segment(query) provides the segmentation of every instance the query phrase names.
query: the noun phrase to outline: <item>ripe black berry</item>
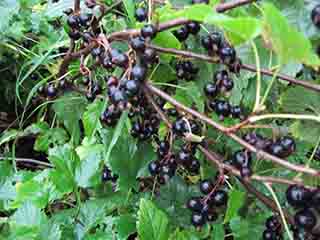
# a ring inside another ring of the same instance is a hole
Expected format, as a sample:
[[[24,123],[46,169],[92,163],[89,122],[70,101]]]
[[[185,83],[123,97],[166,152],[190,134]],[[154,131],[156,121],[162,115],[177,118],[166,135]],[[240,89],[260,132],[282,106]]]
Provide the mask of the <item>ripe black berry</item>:
[[[132,68],[131,75],[131,79],[141,82],[145,80],[147,74],[147,70],[144,66],[140,65],[136,65]]]
[[[200,24],[197,22],[193,22],[195,21],[191,22],[187,24],[187,28],[189,32],[190,33],[194,35],[198,34],[200,30]]]
[[[149,163],[148,168],[151,175],[154,176],[158,174],[159,172],[160,166],[159,162],[155,161],[153,161]]]
[[[130,45],[132,48],[133,49],[136,51],[138,51],[143,52],[145,49],[145,40],[141,37],[133,37],[135,38],[131,38],[129,44],[130,42]]]
[[[183,150],[179,152],[177,157],[178,159],[177,158],[178,163],[184,166],[186,166],[190,165],[190,164],[192,157],[191,153],[190,153],[186,151]]]
[[[112,91],[111,95],[110,98],[111,96],[111,101],[115,104],[117,104],[126,100],[126,97],[124,92],[123,91],[119,89],[114,89],[116,90]]]
[[[146,48],[142,56],[142,61],[143,59],[144,63],[148,65],[149,64],[151,65],[157,62],[158,58],[158,57],[155,50],[150,48]]]
[[[234,48],[230,46],[226,45],[227,46],[224,46],[220,49],[219,54],[221,61],[225,64],[231,64],[235,61],[236,57],[236,52]]]
[[[200,213],[193,213],[191,219],[192,226],[193,224],[195,227],[199,227],[203,226],[206,222],[206,219],[204,215]]]
[[[147,10],[144,8],[140,7],[136,9],[135,14],[135,18],[138,20],[136,21],[142,22],[146,20],[147,18]]]
[[[55,84],[50,84],[47,86],[46,93],[48,97],[55,97],[57,94],[57,90],[55,86],[53,85]]]
[[[265,224],[266,228],[274,232],[278,232],[278,231],[281,227],[281,223],[280,223],[278,218],[276,216],[272,216],[267,219]]]
[[[310,200],[311,196],[311,192],[303,186],[295,185],[290,185],[286,192],[286,197],[289,204],[294,207],[304,207],[306,203]]]
[[[201,212],[203,207],[203,204],[200,197],[192,197],[192,198],[188,200],[187,204],[187,208],[192,211],[199,212]]]
[[[79,17],[79,21],[80,25],[84,27],[88,27],[90,23],[91,18],[92,20],[92,15],[90,14],[81,14]]]
[[[139,91],[140,87],[140,82],[139,82],[135,80],[129,80],[125,82],[125,91],[127,95],[131,97],[132,96],[136,95]]]
[[[221,190],[219,190],[215,191],[212,195],[209,200],[210,205],[214,206],[219,207],[226,205],[228,200],[228,195],[225,191]]]
[[[241,150],[240,150],[236,152],[235,152],[233,156],[233,163],[238,169],[246,167],[250,167],[252,159],[250,152],[245,151]]]
[[[200,182],[200,190],[203,194],[207,195],[208,194],[213,190],[214,186],[214,185],[211,180],[204,180]]]
[[[111,181],[113,178],[111,170],[107,167],[105,167],[103,168],[102,177],[102,181],[104,182]]]
[[[177,39],[181,42],[185,41],[188,37],[189,35],[189,31],[187,27],[188,26],[183,25],[182,27],[174,31],[173,33]]]
[[[213,48],[213,43],[211,38],[209,37],[211,36],[204,36],[203,38],[202,36],[201,42],[202,46],[207,50],[212,50]]]
[[[181,119],[177,119],[174,123],[173,126],[173,130],[175,133],[179,135],[183,135],[184,133],[188,131],[188,129],[186,121],[184,119],[180,118]]]
[[[297,212],[294,217],[295,223],[297,226],[303,228],[307,230],[312,230],[316,224],[317,220],[315,215],[311,209],[305,209]]]
[[[276,232],[274,232],[268,229],[266,229],[263,233],[263,240],[279,240],[279,238]]]
[[[318,5],[316,5],[312,11],[311,13],[311,17],[312,21],[317,28],[320,28],[320,4]]]
[[[79,23],[80,25],[79,21],[79,17],[75,15],[72,15],[68,17],[67,22],[67,23],[71,28],[75,29],[79,28]]]
[[[190,163],[187,167],[188,171],[192,173],[197,174],[199,172],[200,168],[200,163],[197,159],[193,158]]]
[[[294,139],[288,136],[286,136],[281,138],[280,137],[279,142],[283,147],[286,152],[286,155],[289,155],[295,151],[296,147]]]
[[[160,157],[164,157],[169,151],[170,145],[168,141],[162,141],[159,143],[158,154]]]
[[[68,35],[71,39],[76,41],[80,39],[81,37],[81,35],[79,31],[77,30],[71,30],[68,34]]]
[[[220,116],[222,116],[226,117],[230,115],[231,106],[230,105],[227,101],[222,100],[218,100],[215,105],[214,111]]]
[[[209,83],[205,85],[204,90],[205,93],[207,97],[215,98],[219,93],[219,91],[217,85],[213,83]]]
[[[276,143],[271,144],[268,149],[267,149],[269,153],[278,157],[283,158],[287,157],[288,155],[285,149],[279,142],[274,142]]]
[[[229,79],[229,75],[227,71],[225,70],[220,70],[222,71],[217,71],[214,75],[214,81],[219,82],[223,81],[225,79]]]
[[[242,111],[240,106],[232,106],[231,109],[231,116],[234,118],[242,118]]]
[[[157,33],[157,29],[154,25],[150,24],[146,25],[141,29],[141,36],[145,38],[153,39],[156,35]]]
[[[85,32],[82,34],[82,38],[85,43],[89,43],[90,42],[94,39],[94,35],[90,32]]]
[[[121,53],[117,50],[116,49],[112,49],[111,52],[111,59],[112,63],[119,67],[126,68],[128,65],[129,60],[127,55],[123,53]]]

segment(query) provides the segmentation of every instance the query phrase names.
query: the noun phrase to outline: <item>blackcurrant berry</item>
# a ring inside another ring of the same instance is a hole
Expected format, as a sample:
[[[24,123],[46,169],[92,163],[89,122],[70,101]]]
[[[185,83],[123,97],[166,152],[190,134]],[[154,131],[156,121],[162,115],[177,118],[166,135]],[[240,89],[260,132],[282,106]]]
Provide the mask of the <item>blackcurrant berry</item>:
[[[230,46],[227,45],[222,47],[221,48],[219,51],[219,56],[222,62],[223,63],[228,65],[233,63],[235,61],[236,57],[236,52],[234,48]]]
[[[294,185],[290,185],[286,192],[286,197],[289,204],[294,207],[304,207],[309,200],[311,199],[312,195],[311,191],[304,187],[305,186]]]
[[[85,32],[82,34],[82,38],[85,43],[89,43],[90,42],[94,39],[94,35],[90,32]]]
[[[281,137],[279,140],[279,142],[284,148],[287,154],[288,155],[292,154],[295,151],[296,147],[295,140],[292,138],[288,136],[284,136],[286,137]]]
[[[287,157],[289,155],[286,152],[285,148],[278,142],[271,144],[269,147],[268,151],[269,153],[278,157],[283,158]]]
[[[233,165],[234,165],[239,169],[246,167],[250,167],[251,166],[252,156],[251,158],[251,153],[247,151],[240,150],[236,152],[235,152],[233,156]]]
[[[138,94],[140,87],[140,82],[139,82],[135,80],[128,80],[127,82],[126,80],[125,87],[125,91],[127,95],[131,97],[137,94]]]
[[[216,50],[220,49],[221,45],[222,45],[222,41],[223,41],[221,33],[217,32],[213,32],[212,34],[211,32],[209,36],[210,38],[214,49],[212,50],[218,51]]]
[[[205,36],[201,38],[201,43],[203,47],[207,50],[213,50],[213,43],[211,38],[209,37],[211,36]]]
[[[117,87],[119,83],[119,79],[117,77],[113,76],[110,76],[106,78],[107,85],[109,88],[112,87]]]
[[[220,83],[220,88],[223,90],[228,92],[232,90],[234,86],[233,80],[229,78],[227,78],[223,79]]]
[[[141,36],[145,38],[152,39],[156,36],[157,32],[157,28],[153,25],[151,24],[147,24],[149,25],[145,25],[141,30]]]
[[[48,97],[55,97],[57,94],[57,88],[53,85],[55,84],[50,84],[47,86],[46,93]]]
[[[141,7],[140,7],[136,9],[135,14],[135,18],[138,20],[136,21],[142,22],[146,20],[147,18],[147,10],[145,8]]]
[[[80,25],[79,18],[77,15],[72,15],[70,16],[69,16],[67,20],[67,24],[72,28],[75,29],[79,28],[79,23]]]
[[[231,116],[234,118],[242,118],[242,111],[240,106],[232,106],[231,109]]]
[[[182,27],[178,29],[173,32],[174,36],[181,42],[185,41],[188,37],[189,36],[189,32],[187,26],[183,25],[185,26],[182,26]]]
[[[188,129],[187,124],[185,120],[181,118],[180,118],[176,120],[173,125],[173,130],[176,134],[181,135],[185,134],[184,133],[188,131]]]
[[[110,97],[111,97],[111,101],[115,104],[117,104],[121,102],[124,102],[126,100],[126,96],[124,92],[123,91],[119,89],[115,89],[112,93]]]
[[[219,207],[226,205],[228,200],[228,196],[227,192],[226,192],[222,190],[218,190],[214,192],[210,197],[209,201],[210,205],[214,206]]]
[[[250,167],[244,167],[240,168],[240,173],[243,178],[250,177],[252,175],[252,171]]]
[[[206,179],[206,180],[201,181],[200,184],[200,190],[203,194],[207,195],[208,194],[213,190],[214,186],[214,185],[211,180]]]
[[[158,58],[155,50],[150,48],[146,48],[142,56],[142,60],[143,60],[145,64],[152,64],[156,63]]]
[[[133,37],[135,38],[131,38],[129,43],[133,50],[134,49],[136,51],[143,52],[145,49],[145,40],[141,37]]]
[[[277,233],[274,232],[268,229],[264,231],[263,234],[263,240],[279,240]]]
[[[316,217],[314,213],[311,209],[304,209],[297,212],[294,217],[295,223],[297,226],[303,228],[307,230],[312,230],[315,226],[317,222],[317,221]]]
[[[200,24],[197,22],[193,22],[195,21],[191,22],[187,24],[187,28],[189,32],[190,33],[194,35],[198,34],[200,30]]]
[[[145,80],[147,74],[147,70],[146,67],[145,67],[141,65],[136,65],[132,68],[131,75],[131,79],[141,82]]]
[[[113,178],[112,173],[110,169],[106,167],[103,168],[102,177],[102,181],[104,182],[111,181]]]
[[[186,151],[183,150],[179,152],[177,156],[178,160],[177,158],[178,163],[184,166],[186,166],[190,165],[191,159],[192,161],[192,157],[191,153],[190,153]]]
[[[91,55],[94,57],[97,57],[101,55],[104,51],[104,48],[100,47],[95,47],[97,48],[93,48],[91,51]]]
[[[169,151],[170,145],[168,141],[161,141],[159,144],[158,150],[158,154],[160,157],[164,157]]]
[[[267,219],[265,224],[266,228],[274,232],[278,232],[281,227],[281,223],[280,223],[278,218],[276,216],[272,216]]]
[[[192,197],[192,198],[188,200],[187,204],[187,208],[192,211],[197,212],[201,212],[203,208],[203,204],[201,198],[199,197]]]
[[[204,225],[206,222],[206,218],[203,214],[199,213],[196,213],[196,212],[192,214],[191,221],[192,225],[196,227],[200,227]]]
[[[119,67],[126,68],[128,66],[129,60],[127,55],[123,53],[121,53],[117,50],[116,49],[112,49],[111,52],[111,59],[112,63]]]
[[[193,158],[190,163],[187,167],[188,171],[191,173],[197,174],[199,172],[200,168],[200,163],[197,159]]]
[[[311,13],[311,17],[312,21],[317,28],[320,28],[320,4],[319,4],[317,5],[313,8],[313,9]]]
[[[158,174],[159,172],[160,166],[159,162],[155,161],[153,161],[149,163],[148,168],[151,175],[154,176]]]
[[[218,100],[220,101],[217,101],[214,109],[217,114],[221,116],[228,117],[230,114],[231,107],[229,103],[228,102],[223,100]]]
[[[80,25],[84,27],[88,27],[90,23],[91,18],[92,20],[92,15],[90,14],[81,14],[79,17],[79,21]]]
[[[220,82],[224,80],[225,79],[229,79],[229,75],[227,71],[225,70],[221,70],[223,71],[217,71],[214,75],[214,81],[216,82]]]

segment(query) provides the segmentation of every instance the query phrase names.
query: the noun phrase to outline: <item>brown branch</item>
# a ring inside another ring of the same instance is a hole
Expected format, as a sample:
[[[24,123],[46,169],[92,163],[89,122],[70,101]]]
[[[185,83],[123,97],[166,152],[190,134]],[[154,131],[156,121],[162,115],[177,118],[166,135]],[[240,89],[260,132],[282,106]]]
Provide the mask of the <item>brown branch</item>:
[[[319,171],[311,168],[300,165],[293,164],[283,159],[277,157],[259,149],[258,149],[233,133],[229,132],[228,129],[204,115],[192,109],[185,106],[177,101],[169,95],[161,90],[157,88],[150,83],[146,83],[146,88],[152,93],[164,99],[170,103],[177,108],[182,110],[196,117],[200,120],[212,126],[231,138],[238,143],[251,152],[256,153],[260,157],[264,159],[268,159],[276,164],[284,167],[293,171],[299,172],[319,177],[320,175]]]
[[[157,46],[153,45],[149,45],[147,46],[159,52],[161,52],[179,56],[196,59],[208,62],[215,63],[220,63],[219,61],[210,56],[195,53],[187,51],[180,50],[169,48],[164,48]],[[320,91],[320,85],[318,84],[314,84],[307,81],[301,80],[296,79],[284,74],[277,74],[277,78],[278,78],[291,83],[302,86],[308,89],[315,91]],[[256,73],[257,71],[256,67],[252,65],[248,64],[242,64],[240,68]],[[268,70],[264,69],[260,69],[260,73],[269,76],[273,76],[275,72]]]
[[[80,11],[80,0],[74,0],[74,11],[75,13],[79,13]]]
[[[228,3],[223,3],[219,4],[216,8],[216,11],[219,13],[225,12],[225,11],[229,10],[245,5],[252,3],[258,0],[234,0],[236,1],[226,2]]]

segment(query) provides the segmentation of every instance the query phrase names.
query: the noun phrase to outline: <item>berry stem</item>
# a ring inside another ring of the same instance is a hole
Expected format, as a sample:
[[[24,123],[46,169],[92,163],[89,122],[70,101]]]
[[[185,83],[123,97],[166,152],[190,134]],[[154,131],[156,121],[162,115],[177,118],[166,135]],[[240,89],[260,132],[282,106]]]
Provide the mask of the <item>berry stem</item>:
[[[216,11],[219,13],[225,12],[225,11],[229,10],[245,5],[252,3],[258,0],[235,0],[230,2],[218,4],[216,8]]]
[[[251,42],[252,48],[255,56],[256,66],[257,73],[256,80],[256,95],[255,104],[253,110],[253,112],[259,112],[261,109],[260,103],[261,85],[261,71],[260,58],[258,52],[258,50],[254,42],[252,40]]]
[[[290,240],[294,240],[292,236],[287,223],[286,218],[280,204],[276,195],[273,189],[269,183],[264,183],[264,184],[271,194],[273,198],[275,203],[276,203],[278,210],[278,211],[280,214],[282,221],[287,233]]]

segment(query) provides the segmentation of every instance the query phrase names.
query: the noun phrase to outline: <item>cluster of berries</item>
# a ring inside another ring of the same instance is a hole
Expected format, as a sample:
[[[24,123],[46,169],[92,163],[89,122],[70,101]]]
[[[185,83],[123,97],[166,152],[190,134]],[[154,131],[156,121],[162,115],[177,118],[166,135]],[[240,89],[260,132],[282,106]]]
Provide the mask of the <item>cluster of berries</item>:
[[[200,29],[200,24],[197,22],[193,21],[191,22],[186,24],[182,26],[178,29],[174,31],[173,32],[174,36],[181,42],[187,40],[190,34],[195,35],[196,35],[199,33]]]
[[[293,154],[296,149],[296,146],[295,141],[292,137],[288,136],[284,136],[279,138],[274,141],[270,139],[264,137],[259,134],[253,132],[247,134],[243,136],[243,139],[252,145],[271,154],[281,158],[286,158]]]
[[[263,240],[281,240],[283,239],[282,234],[282,226],[277,216],[271,216],[266,220],[265,225],[266,229],[263,233]]]
[[[188,81],[189,80],[193,80],[197,74],[199,70],[199,68],[194,65],[191,61],[186,60],[184,61],[179,61],[176,65],[175,67],[176,71],[176,75],[178,79],[183,79]]]
[[[199,227],[203,226],[207,222],[211,222],[216,220],[218,216],[217,210],[222,207],[226,206],[228,199],[228,195],[226,191],[218,188],[220,183],[213,183],[210,179],[206,179],[200,182],[200,190],[203,196],[193,197],[189,199],[186,205],[188,209],[192,211],[191,222],[195,227]]]
[[[319,237],[319,229],[317,228],[319,216],[320,197],[320,193],[319,189],[313,190],[308,189],[301,185],[292,185],[287,188],[286,194],[286,198],[289,204],[296,210],[297,210],[294,217],[295,225],[294,233],[301,236],[302,232],[307,232],[318,237]],[[315,238],[318,239],[320,238]]]
[[[241,62],[239,58],[237,56],[236,50],[224,39],[221,33],[217,32],[213,32],[201,38],[202,45],[208,52],[209,55],[214,56],[218,56],[221,62],[222,63],[228,66],[229,70],[234,73],[239,74],[241,66]]]
[[[177,168],[177,163],[175,157],[170,151],[170,145],[168,141],[160,141],[158,145],[158,151],[157,149],[158,157],[159,159],[155,161],[150,162],[148,166],[149,171],[151,175],[157,178],[157,180],[160,184],[164,184],[168,182],[170,178],[171,178],[175,175]]]

